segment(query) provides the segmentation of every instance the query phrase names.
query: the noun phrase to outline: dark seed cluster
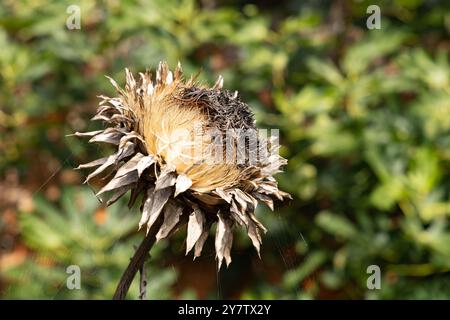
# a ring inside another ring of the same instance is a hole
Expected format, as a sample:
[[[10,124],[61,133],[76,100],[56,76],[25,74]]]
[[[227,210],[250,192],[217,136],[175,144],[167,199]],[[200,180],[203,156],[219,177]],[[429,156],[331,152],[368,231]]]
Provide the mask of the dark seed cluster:
[[[221,90],[205,88],[188,87],[181,90],[179,99],[185,103],[191,105],[196,105],[207,115],[213,125],[222,131],[229,129],[241,129],[245,130],[252,129],[256,129],[254,117],[249,107],[246,103],[242,102],[238,93],[227,90]]]

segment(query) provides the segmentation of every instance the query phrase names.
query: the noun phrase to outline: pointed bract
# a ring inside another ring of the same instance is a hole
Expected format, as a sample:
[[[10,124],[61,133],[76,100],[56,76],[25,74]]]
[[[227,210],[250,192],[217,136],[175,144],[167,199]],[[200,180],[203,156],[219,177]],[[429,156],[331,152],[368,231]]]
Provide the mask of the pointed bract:
[[[192,180],[187,176],[184,174],[179,174],[176,179],[175,188],[175,192],[174,197],[177,197],[177,195],[184,192],[190,188],[192,184]]]
[[[187,230],[186,249],[186,256],[193,247],[199,239],[203,231],[204,223],[205,225],[205,220],[204,213],[199,209],[197,205],[193,204],[193,212],[190,214],[188,224]]]
[[[219,219],[217,225],[215,241],[216,256],[218,261],[218,269],[220,269],[223,259],[225,259],[227,266],[231,263],[231,250],[233,238],[233,234],[231,229],[232,225],[232,222],[224,217],[223,214],[219,213],[218,216]]]
[[[169,201],[164,208],[164,219],[163,223],[156,235],[157,242],[161,239],[166,238],[178,223],[183,212],[183,208],[178,204],[174,201]]]

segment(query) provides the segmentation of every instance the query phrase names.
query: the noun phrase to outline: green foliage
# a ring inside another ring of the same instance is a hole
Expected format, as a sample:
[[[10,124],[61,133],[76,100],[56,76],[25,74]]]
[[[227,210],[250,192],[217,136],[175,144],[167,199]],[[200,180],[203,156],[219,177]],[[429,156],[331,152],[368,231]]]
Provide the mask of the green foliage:
[[[138,218],[123,207],[118,206],[105,209],[101,208],[89,189],[65,189],[61,197],[61,207],[57,208],[41,197],[37,196],[34,202],[36,206],[35,212],[20,214],[20,227],[22,231],[24,243],[33,251],[33,258],[10,270],[5,274],[12,283],[6,293],[9,298],[82,299],[111,299],[119,279],[133,252],[133,246],[141,241],[133,235]],[[146,271],[152,275],[152,280],[148,287],[147,296],[152,299],[170,298],[170,287],[176,279],[176,273],[173,269],[164,270],[153,265]],[[79,266],[81,272],[80,289],[68,289],[66,282],[71,273],[66,270],[71,265]],[[130,290],[130,298],[137,298],[138,289],[136,279]],[[160,259],[162,247],[158,245],[152,253],[153,259]]]
[[[263,209],[258,213],[270,231],[264,238],[260,263],[246,239],[237,237],[231,269],[221,272],[241,284],[239,275],[251,275],[245,286],[224,296],[271,299],[300,298],[449,298],[450,252],[450,68],[448,56],[449,9],[445,1],[381,1],[382,30],[366,30],[366,9],[370,1],[352,1],[341,7],[332,1],[283,1],[272,8],[269,4],[259,6],[233,0],[207,9],[194,0],[104,2],[80,1],[82,30],[65,29],[66,7],[72,2],[60,1],[48,5],[47,1],[32,0],[18,3],[7,1],[0,5],[0,174],[17,167],[23,182],[31,175],[35,159],[51,159],[66,168],[91,158],[88,153],[101,151],[90,149],[75,139],[63,137],[68,133],[86,128],[95,108],[97,94],[113,92],[102,75],[107,74],[122,80],[125,66],[137,72],[154,66],[161,59],[167,59],[172,66],[181,60],[187,75],[203,68],[200,79],[211,82],[219,74],[224,75],[226,88],[239,91],[255,110],[260,128],[280,128],[283,155],[290,160],[285,173],[279,176],[281,187],[293,194],[295,200],[271,213]],[[119,206],[108,209],[108,220],[102,225],[96,225],[92,218],[98,204],[90,190],[75,191],[67,189],[54,207],[40,196],[35,199],[36,213],[20,215],[20,237],[36,257],[6,272],[11,285],[5,292],[5,297],[109,298],[137,240],[128,236],[135,228],[137,218]],[[170,252],[177,260],[182,254],[180,238],[155,249],[149,268],[157,276],[152,276],[150,298],[173,297],[171,286],[176,280],[174,271],[163,269],[164,259]],[[88,289],[79,291],[65,290],[65,267],[71,264],[81,265]],[[366,267],[379,264],[382,274],[381,290],[368,291]],[[39,186],[54,172],[48,168]],[[136,283],[129,294],[136,298]],[[215,298],[215,292],[208,292],[208,297]]]

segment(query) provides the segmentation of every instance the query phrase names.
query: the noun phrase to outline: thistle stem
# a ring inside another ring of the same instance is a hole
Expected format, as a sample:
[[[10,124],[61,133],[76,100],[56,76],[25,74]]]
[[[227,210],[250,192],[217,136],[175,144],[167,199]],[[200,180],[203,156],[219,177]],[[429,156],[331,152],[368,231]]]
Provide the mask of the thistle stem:
[[[129,288],[137,272],[143,268],[145,262],[149,256],[149,253],[156,240],[156,235],[160,227],[161,223],[161,219],[158,219],[153,225],[150,229],[145,237],[140,244],[135,253],[131,259],[129,264],[122,275],[113,297],[113,300],[124,300],[129,290]]]
[[[140,291],[139,298],[141,300],[145,300],[146,298],[146,291],[147,283],[145,265],[145,260],[144,262],[140,269],[139,268],[140,280],[139,293]]]

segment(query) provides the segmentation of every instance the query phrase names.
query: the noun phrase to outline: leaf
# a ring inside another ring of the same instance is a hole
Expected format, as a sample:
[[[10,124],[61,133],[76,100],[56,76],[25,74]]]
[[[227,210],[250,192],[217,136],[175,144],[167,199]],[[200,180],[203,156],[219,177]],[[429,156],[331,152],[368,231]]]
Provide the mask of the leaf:
[[[288,288],[294,288],[298,286],[300,282],[304,280],[308,276],[320,267],[327,260],[327,256],[325,252],[321,251],[315,251],[309,255],[303,263],[296,269],[288,271],[285,276],[284,283]]]
[[[205,220],[204,214],[196,204],[192,204],[193,210],[194,211],[190,214],[189,218],[187,230],[186,249],[186,255],[188,254],[200,237],[203,231]]]
[[[192,181],[189,177],[184,174],[180,174],[176,179],[175,190],[174,198],[175,197],[179,194],[182,193],[187,190],[192,186]]]
[[[355,229],[354,225],[343,216],[339,215],[326,211],[321,211],[317,216],[315,220],[317,224],[321,227],[326,231],[336,236],[344,237],[342,238],[349,239],[353,237],[357,234],[357,230]]]
[[[309,69],[317,76],[336,86],[341,86],[344,80],[338,68],[334,65],[332,61],[315,58],[311,58],[306,61],[306,63]]]
[[[382,34],[376,33],[372,33],[363,41],[359,41],[348,48],[342,60],[341,65],[347,74],[351,76],[364,74],[364,73],[373,61],[391,53],[398,49],[406,38],[406,34],[400,31],[391,30]]]
[[[370,195],[370,202],[378,209],[386,211],[392,209],[397,202],[400,201],[405,194],[405,184],[403,180],[403,176],[391,176],[388,182],[382,183],[375,187]]]

